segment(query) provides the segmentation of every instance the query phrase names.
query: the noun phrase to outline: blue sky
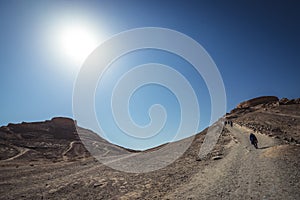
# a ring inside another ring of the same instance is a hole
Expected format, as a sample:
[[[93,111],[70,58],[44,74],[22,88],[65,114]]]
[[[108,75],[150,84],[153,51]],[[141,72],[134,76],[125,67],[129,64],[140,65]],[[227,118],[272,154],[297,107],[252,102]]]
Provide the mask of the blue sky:
[[[211,1],[0,1],[0,87],[1,91],[0,106],[0,125],[25,121],[39,121],[49,119],[56,116],[63,116],[72,117],[72,98],[73,86],[80,68],[81,63],[66,55],[57,41],[61,29],[73,24],[81,24],[90,28],[99,44],[113,35],[133,28],[148,27],[162,27],[172,29],[184,33],[201,44],[210,55],[216,64],[223,78],[227,97],[227,112],[235,107],[238,103],[247,99],[263,95],[274,95],[280,97],[295,98],[300,97],[300,37],[300,3],[293,1]],[[190,79],[200,101],[201,119],[199,130],[204,128],[209,124],[210,104],[208,91],[201,77],[194,76],[193,71],[185,61],[165,52],[147,50],[128,55],[115,63],[115,70],[118,70],[118,62],[122,69],[128,69],[133,65],[155,62],[171,65]],[[171,113],[164,130],[169,133],[176,129],[179,119],[178,103],[172,93],[166,89],[158,86],[146,87],[133,96],[130,103],[130,109],[133,118],[139,125],[146,125],[149,121],[146,113],[149,105],[160,102],[165,105],[165,110]],[[96,95],[96,110],[98,118],[110,119],[106,105],[101,103],[102,99],[100,90]],[[131,143],[122,143],[123,139],[117,142],[118,136],[113,136],[109,139],[114,143],[133,148],[145,148],[145,146]],[[103,124],[107,131],[115,130],[110,121]],[[169,136],[158,139],[160,143],[167,141]],[[106,79],[107,85],[112,84],[111,79]],[[112,69],[111,73],[117,76],[117,72]],[[149,146],[154,146],[157,141],[153,141]],[[98,89],[106,86],[100,85]],[[143,98],[144,93],[148,98]]]

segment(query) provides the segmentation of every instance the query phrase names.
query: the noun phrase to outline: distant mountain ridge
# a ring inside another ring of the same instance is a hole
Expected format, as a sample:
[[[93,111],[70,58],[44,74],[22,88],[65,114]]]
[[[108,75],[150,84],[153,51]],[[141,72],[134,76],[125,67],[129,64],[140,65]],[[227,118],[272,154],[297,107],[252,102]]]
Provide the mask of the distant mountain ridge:
[[[125,150],[123,148],[110,143],[93,132],[87,129],[76,126],[76,122],[70,118],[58,117],[53,118],[53,119],[42,122],[32,122],[28,123],[24,122],[19,124],[10,124],[0,127],[0,160],[15,159],[38,160],[49,159],[54,161],[67,160],[72,160],[82,158],[86,158],[91,156],[89,152],[83,144],[79,135],[87,141],[89,140],[94,143],[96,142],[101,144],[103,154],[107,154],[108,155],[121,150],[119,149]]]

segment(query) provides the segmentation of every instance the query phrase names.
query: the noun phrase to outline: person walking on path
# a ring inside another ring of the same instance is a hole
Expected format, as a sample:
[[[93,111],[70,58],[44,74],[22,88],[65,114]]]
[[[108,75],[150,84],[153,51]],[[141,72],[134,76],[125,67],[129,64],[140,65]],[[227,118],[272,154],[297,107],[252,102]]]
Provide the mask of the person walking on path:
[[[254,146],[257,150],[258,146],[257,145],[258,141],[256,137],[252,132],[250,135],[250,141],[253,146],[254,144]]]

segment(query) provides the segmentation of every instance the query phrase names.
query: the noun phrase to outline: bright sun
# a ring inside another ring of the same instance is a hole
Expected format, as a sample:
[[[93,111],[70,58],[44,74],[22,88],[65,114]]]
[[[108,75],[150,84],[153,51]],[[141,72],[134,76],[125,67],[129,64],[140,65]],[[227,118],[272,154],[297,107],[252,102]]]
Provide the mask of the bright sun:
[[[99,45],[99,41],[95,35],[91,30],[86,27],[77,25],[75,25],[67,27],[63,27],[59,35],[61,48],[63,54],[73,61],[74,61],[81,64],[95,48]]]

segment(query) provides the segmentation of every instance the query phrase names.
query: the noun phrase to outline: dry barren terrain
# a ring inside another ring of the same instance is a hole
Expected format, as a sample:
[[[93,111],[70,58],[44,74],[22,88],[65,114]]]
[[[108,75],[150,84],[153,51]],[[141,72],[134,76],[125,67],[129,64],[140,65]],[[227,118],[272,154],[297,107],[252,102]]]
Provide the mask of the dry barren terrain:
[[[233,120],[233,126],[225,126],[216,146],[204,159],[198,159],[199,151],[205,136],[206,130],[196,135],[191,145],[181,157],[167,167],[148,173],[127,173],[109,168],[93,158],[81,143],[72,120],[63,118],[56,118],[45,122],[13,124],[0,128],[0,199],[7,199],[298,199],[300,195],[300,155],[299,137],[300,133],[300,104],[295,101],[275,101],[269,102],[267,97],[264,101],[254,105],[250,103],[244,104],[226,115],[226,120]],[[89,130],[81,129],[87,137],[95,139],[101,148],[103,155],[113,155],[124,148],[113,145],[98,137]],[[254,132],[258,138],[259,149],[255,149],[249,142],[249,132]],[[147,150],[156,151],[157,149]],[[125,150],[129,152],[135,151]]]

